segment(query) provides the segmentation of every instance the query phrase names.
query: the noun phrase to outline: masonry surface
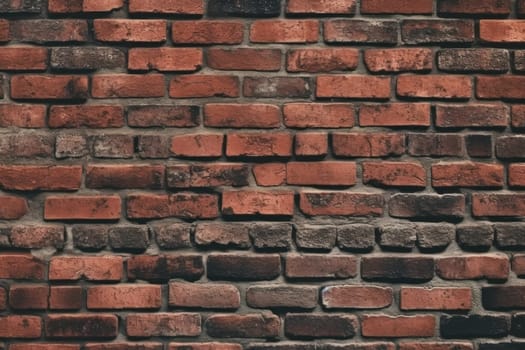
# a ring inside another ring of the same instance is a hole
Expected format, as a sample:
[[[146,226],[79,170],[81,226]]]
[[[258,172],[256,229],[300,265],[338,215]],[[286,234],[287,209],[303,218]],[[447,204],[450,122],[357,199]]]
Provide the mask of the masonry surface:
[[[525,29],[525,0],[0,0],[0,349],[21,350],[525,350]]]

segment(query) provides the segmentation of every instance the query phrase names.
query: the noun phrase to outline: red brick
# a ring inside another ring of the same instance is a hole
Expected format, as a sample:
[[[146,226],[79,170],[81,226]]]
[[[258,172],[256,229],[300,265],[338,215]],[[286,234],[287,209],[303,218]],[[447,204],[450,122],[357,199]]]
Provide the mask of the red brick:
[[[399,350],[474,350],[472,343],[456,342],[427,342],[419,343],[421,342],[414,343],[416,342],[406,342],[404,343],[399,343]]]
[[[243,128],[275,128],[280,126],[281,121],[281,111],[278,106],[266,104],[224,104],[206,104],[204,108],[204,125],[210,127]]]
[[[443,257],[436,260],[436,271],[437,275],[446,280],[475,280],[479,279],[498,280],[507,280],[509,273],[509,260],[507,256],[494,254],[490,255],[475,255],[456,257]]]
[[[117,316],[110,314],[49,314],[45,322],[45,329],[46,337],[52,339],[71,338],[90,339],[104,338],[111,339],[116,337],[118,333],[118,320]]]
[[[49,19],[36,19],[32,20],[18,20],[10,21],[9,26],[12,39],[23,42],[45,43],[50,42],[84,42],[88,40],[88,24],[86,20],[81,20],[65,19],[61,20]]]
[[[187,76],[177,76],[171,80],[169,88],[169,96],[172,98],[193,98],[216,97],[240,97],[240,87],[239,78],[234,76],[201,75],[189,75]]]
[[[283,111],[284,115],[284,122],[287,127],[294,128],[350,128],[354,126],[354,121],[355,117],[354,106],[350,104],[336,103],[332,104],[310,103],[290,103],[284,105]]]
[[[409,0],[362,0],[361,5],[361,13],[366,14],[405,14],[409,15],[422,14],[433,14],[433,0],[420,0],[416,2]]]
[[[0,195],[0,219],[5,220],[16,220],[21,218],[28,213],[29,207],[26,199],[21,197],[8,195]]]
[[[109,105],[105,106],[101,105],[77,106],[59,106],[55,105],[50,108],[48,124],[52,128],[77,128],[81,127],[98,128],[116,128],[124,126],[124,109],[120,106],[113,106]]]
[[[226,191],[222,193],[222,213],[225,215],[231,215],[236,216],[240,215],[283,216],[292,216],[294,213],[294,193],[290,191],[253,191]]]
[[[371,72],[378,73],[429,71],[432,70],[433,64],[433,53],[431,49],[423,48],[397,48],[395,49],[369,49],[364,51],[364,60],[367,67]]]
[[[399,26],[397,21],[377,20],[355,20],[339,19],[324,22],[324,42],[338,44],[342,43],[365,44],[396,44],[398,41]]]
[[[198,21],[176,21],[172,22],[172,39],[174,43],[179,44],[240,44],[243,39],[244,25],[242,22],[234,21],[217,21],[202,20]]]
[[[334,133],[332,136],[332,143],[334,154],[337,156],[352,157],[382,157],[396,155],[400,155],[405,153],[405,135],[392,133],[388,134],[384,133]]]
[[[218,199],[216,195],[212,194],[180,193],[170,195],[138,194],[128,196],[127,203],[127,217],[133,219],[146,219],[175,217],[191,219],[209,219],[218,217]]]
[[[461,20],[421,19],[415,19],[413,20],[403,20],[401,24],[401,36],[404,43],[409,44],[433,44],[450,43],[454,44],[465,43],[470,43],[474,41],[475,34],[474,21],[470,20]]]
[[[173,307],[194,308],[223,309],[236,309],[240,307],[240,295],[238,290],[235,286],[227,284],[212,284],[208,283],[204,284],[187,283],[171,282],[169,285],[169,305]]]
[[[120,281],[123,269],[123,261],[121,257],[115,256],[88,257],[88,256],[81,257],[65,256],[54,257],[50,260],[49,271],[49,281],[57,280],[74,281],[84,279],[90,281]]]
[[[82,288],[79,286],[53,286],[50,288],[49,301],[49,308],[52,310],[79,310],[82,306]]]
[[[256,43],[313,43],[318,41],[319,37],[319,22],[316,20],[296,20],[288,19],[286,20],[262,20],[256,21],[251,25],[250,32],[250,41]]]
[[[408,126],[430,126],[431,105],[427,103],[394,103],[392,104],[373,104],[361,105],[359,113],[359,122],[361,126],[395,127]]]
[[[431,288],[416,288],[402,287],[400,294],[400,306],[401,310],[470,310],[472,306],[472,292],[470,288],[441,288],[437,287]]]
[[[0,104],[0,127],[38,128],[42,128],[46,126],[46,106],[42,105],[24,104]]]
[[[108,12],[122,8],[124,4],[123,0],[49,0],[48,5],[48,11],[51,13],[58,13],[62,14],[67,13],[92,12]]]
[[[426,170],[420,163],[396,162],[363,162],[362,165],[363,171],[362,176],[364,184],[370,184],[376,186],[384,186],[389,187],[393,186],[400,187],[426,187]]]
[[[518,277],[522,277],[525,276],[525,255],[521,254],[517,254],[513,256],[512,261],[512,271],[515,272]]]
[[[438,14],[453,15],[479,16],[480,15],[497,16],[510,14],[511,10],[511,1],[507,0],[465,0],[460,2],[453,0],[439,0],[437,8]]]
[[[242,346],[240,344],[224,343],[170,343],[168,350],[242,350]]]
[[[207,63],[209,68],[220,70],[274,71],[279,71],[281,67],[281,50],[277,49],[264,49],[242,48],[230,49],[214,48],[210,48],[207,53]]]
[[[120,218],[121,210],[121,200],[119,196],[103,196],[72,196],[68,197],[62,196],[48,196],[45,201],[44,216],[45,220],[114,220]]]
[[[391,97],[390,86],[391,81],[390,77],[379,77],[359,75],[347,75],[345,76],[321,76],[317,77],[317,83],[316,96],[322,98],[348,98],[371,99],[388,99]]]
[[[525,164],[510,164],[508,170],[508,181],[510,186],[522,187],[525,186]]]
[[[287,3],[286,12],[290,14],[317,14],[321,15],[336,14],[349,15],[355,13],[356,5],[356,0],[289,0]]]
[[[343,71],[355,70],[357,68],[359,60],[359,51],[355,49],[334,49],[298,49],[288,51],[287,58],[287,72],[304,72],[315,73],[320,72]]]
[[[164,166],[160,165],[88,165],[86,171],[86,176],[85,183],[87,188],[146,188],[156,189],[164,187]]]
[[[201,332],[201,315],[194,313],[157,313],[155,314],[129,314],[126,318],[126,334],[130,337],[145,337],[158,336],[165,337],[188,336],[199,336]]]
[[[0,255],[0,278],[5,279],[16,279],[39,280],[44,279],[46,264],[41,260],[29,254],[17,253],[5,253]]]
[[[296,134],[295,139],[294,152],[296,156],[301,156],[308,157],[306,156],[325,157],[328,153],[328,133],[311,133],[300,133]]]
[[[524,128],[525,126],[525,105],[514,105],[511,107],[512,115],[512,121],[511,123],[513,128]]]
[[[451,75],[402,75],[397,78],[397,86],[396,90],[398,95],[402,97],[417,98],[457,99],[469,99],[471,96],[473,88],[471,78],[467,76]]]
[[[137,105],[128,107],[128,113],[127,115],[128,125],[132,127],[174,127],[178,128],[199,126],[200,122],[200,117],[199,119],[200,110],[198,106],[180,105],[149,105]]]
[[[378,216],[382,215],[384,202],[382,195],[376,194],[345,192],[308,192],[304,191],[300,193],[300,208],[303,213],[309,216],[320,216],[324,215],[331,216]]]
[[[525,77],[521,76],[512,76],[478,76],[476,79],[476,96],[480,99],[521,99],[525,98],[525,94],[524,90],[525,86]]]
[[[53,191],[76,190],[80,188],[82,175],[82,166],[68,166],[48,165],[44,166],[34,165],[4,165],[0,167],[0,187],[7,190],[28,191],[42,190]]]
[[[161,286],[155,285],[125,284],[114,286],[97,286],[89,287],[87,291],[87,308],[91,310],[108,309],[159,309],[161,306]]]
[[[157,70],[162,72],[179,71],[187,72],[199,70],[203,63],[203,58],[202,49],[198,48],[171,48],[164,47],[160,48],[133,48],[128,51],[128,69],[133,70]]]
[[[42,343],[19,343],[15,344],[12,344],[10,347],[11,350],[53,350],[59,348],[65,350],[81,350],[80,345],[68,344],[62,344]]]
[[[13,227],[12,228],[10,234],[11,245],[16,248],[36,249],[53,247],[60,249],[64,248],[65,234],[65,228],[61,225],[43,225],[39,226],[31,225],[18,225]]]
[[[105,42],[155,42],[157,43],[166,41],[166,26],[167,24],[165,20],[151,20],[105,19],[95,19],[93,23],[95,37],[98,41]]]
[[[204,5],[202,0],[130,0],[129,5],[129,13],[155,13],[185,15],[202,15],[204,12]]]
[[[231,157],[247,156],[250,157],[288,157],[292,155],[292,147],[293,139],[291,134],[287,133],[273,132],[275,133],[232,133],[227,136],[226,156]]]
[[[505,105],[497,104],[478,104],[476,105],[440,105],[436,106],[436,126],[444,128],[471,127],[507,127],[510,114],[509,110]]]
[[[481,217],[485,216],[490,217],[514,217],[525,216],[525,195],[514,193],[476,193],[472,195],[472,214],[476,217]]]
[[[21,47],[12,46],[2,48],[2,56],[0,56],[0,69],[5,71],[14,70],[44,71],[47,67],[48,57],[48,52],[46,48],[32,47],[27,47],[19,46]]]
[[[127,260],[127,268],[128,280],[144,280],[154,282],[163,282],[172,279],[181,279],[193,281],[199,279],[204,273],[203,259],[202,255],[190,255],[175,254],[171,255],[134,255]]]
[[[43,310],[47,309],[48,305],[49,287],[46,285],[34,285],[36,284],[28,285],[19,285],[11,285],[9,291],[9,303],[12,308],[18,310]]]
[[[208,317],[205,324],[208,336],[220,338],[273,338],[278,336],[281,326],[281,322],[279,317],[271,313],[261,313],[259,314],[229,315],[230,314],[216,314]]]
[[[525,21],[519,20],[480,20],[479,36],[482,41],[492,43],[521,43],[525,42]]]
[[[263,164],[255,164],[253,167],[253,174],[256,182],[258,186],[278,186],[283,185],[286,181],[286,164],[280,163],[265,163]]]
[[[436,319],[431,315],[403,316],[369,315],[365,315],[361,317],[362,329],[362,336],[367,337],[431,337],[435,335]]]
[[[432,183],[433,187],[503,187],[504,183],[504,169],[502,165],[496,164],[477,163],[471,162],[459,162],[455,163],[440,163],[432,165]]]
[[[0,338],[16,338],[33,339],[40,338],[42,331],[41,318],[36,316],[27,316],[8,315],[4,316],[0,316]]]
[[[393,300],[393,293],[392,288],[388,287],[370,286],[344,285],[336,285],[323,288],[321,293],[323,307],[330,309],[339,309],[343,308],[354,309],[379,309],[387,307],[391,305]]]
[[[139,75],[115,74],[100,74],[92,77],[91,93],[94,98],[136,98],[163,97],[165,94],[165,85],[164,76],[159,74]],[[143,89],[146,85],[149,89]]]
[[[307,185],[330,186],[352,186],[356,184],[356,178],[357,174],[356,169],[356,164],[351,162],[324,161],[326,162],[291,162],[287,164],[287,183],[290,185]]]
[[[343,279],[352,278],[357,275],[357,260],[354,256],[346,255],[315,255],[311,254],[307,255],[290,254],[286,256],[286,261],[285,265],[286,269],[285,273],[288,278],[300,278]]]
[[[181,134],[172,138],[170,151],[178,157],[219,157],[222,155],[223,141],[224,138],[222,134]]]
[[[87,76],[73,75],[17,75],[11,78],[11,97],[14,99],[76,99],[86,99],[88,96],[88,80]]]

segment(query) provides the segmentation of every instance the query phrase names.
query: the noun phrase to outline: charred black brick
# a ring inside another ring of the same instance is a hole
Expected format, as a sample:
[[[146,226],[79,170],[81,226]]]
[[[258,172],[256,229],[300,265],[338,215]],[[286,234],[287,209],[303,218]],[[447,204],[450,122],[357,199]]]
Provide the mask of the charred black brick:
[[[374,280],[415,282],[430,281],[434,276],[434,259],[429,257],[364,257],[361,262],[362,278],[366,280]]]
[[[149,245],[149,231],[147,227],[139,227],[127,226],[125,227],[114,227],[109,230],[109,241],[110,245],[113,249],[117,251],[140,252],[146,250]]]
[[[208,0],[208,15],[214,17],[226,17],[230,16],[249,17],[274,17],[279,16],[281,8],[281,0]]]
[[[441,334],[443,338],[449,338],[463,339],[483,337],[484,338],[499,338],[507,336],[510,321],[507,316],[477,315],[459,316],[449,316],[445,315],[441,316],[440,323]]]
[[[109,229],[107,226],[97,225],[77,225],[72,227],[73,241],[75,248],[86,251],[96,251],[104,249],[108,243],[108,237]]]

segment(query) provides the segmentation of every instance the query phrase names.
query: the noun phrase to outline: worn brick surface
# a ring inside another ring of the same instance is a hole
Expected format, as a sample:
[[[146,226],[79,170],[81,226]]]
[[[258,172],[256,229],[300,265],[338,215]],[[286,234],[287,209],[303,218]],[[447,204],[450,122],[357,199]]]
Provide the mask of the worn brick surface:
[[[0,349],[31,350],[508,350],[525,348],[524,280],[525,276],[525,0],[0,0]]]

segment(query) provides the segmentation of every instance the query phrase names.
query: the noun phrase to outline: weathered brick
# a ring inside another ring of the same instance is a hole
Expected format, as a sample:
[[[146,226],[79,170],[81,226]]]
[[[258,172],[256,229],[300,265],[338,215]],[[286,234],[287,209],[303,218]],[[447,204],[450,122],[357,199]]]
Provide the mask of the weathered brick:
[[[108,69],[125,68],[125,54],[120,50],[114,48],[96,47],[60,47],[51,49],[50,64],[51,68],[55,70],[89,70]]]
[[[309,286],[289,286],[267,285],[249,287],[246,292],[246,301],[248,305],[253,308],[281,308],[304,309],[312,309],[316,307],[318,298],[318,291],[317,287]]]
[[[130,337],[147,337],[158,336],[165,337],[188,336],[198,336],[201,332],[201,317],[199,314],[191,313],[158,313],[154,314],[129,314],[126,318],[126,334]]]
[[[314,254],[304,255],[290,254],[286,256],[285,265],[285,273],[288,278],[331,279],[345,279],[357,276],[357,260],[354,256],[340,255],[326,255]]]
[[[206,321],[205,326],[208,335],[219,338],[274,338],[278,336],[281,325],[281,322],[279,317],[270,313],[261,313],[259,314],[229,315],[227,314],[217,314],[210,316]]]
[[[326,43],[380,44],[396,44],[398,40],[399,27],[397,21],[381,20],[352,20],[341,19],[337,20],[332,20],[324,22],[324,39]]]

